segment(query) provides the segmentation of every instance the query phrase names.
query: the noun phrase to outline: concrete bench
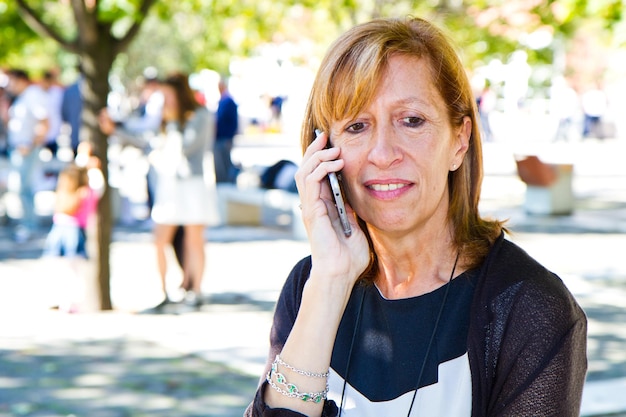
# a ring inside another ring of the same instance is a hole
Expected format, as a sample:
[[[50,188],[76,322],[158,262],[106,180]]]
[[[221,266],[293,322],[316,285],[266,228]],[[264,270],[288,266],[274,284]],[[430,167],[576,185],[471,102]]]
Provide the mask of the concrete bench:
[[[568,215],[572,213],[574,208],[573,184],[573,164],[563,163],[547,163],[542,161],[535,155],[522,155],[515,158],[519,177],[527,186],[524,205],[525,211],[530,214],[553,215]]]
[[[220,217],[223,223],[230,225],[246,225],[288,228],[291,232],[294,239],[306,239],[306,232],[303,225],[299,208],[300,200],[297,194],[277,189],[265,189],[258,187],[239,187],[233,184],[218,184],[216,188]]]

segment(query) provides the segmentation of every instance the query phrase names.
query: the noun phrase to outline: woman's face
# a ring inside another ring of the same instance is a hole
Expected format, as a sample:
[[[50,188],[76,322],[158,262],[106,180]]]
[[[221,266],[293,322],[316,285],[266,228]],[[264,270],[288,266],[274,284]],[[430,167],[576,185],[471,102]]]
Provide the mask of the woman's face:
[[[343,183],[348,201],[359,216],[372,227],[389,232],[408,233],[425,225],[430,219],[437,218],[433,225],[440,227],[446,221],[448,205],[447,179],[449,171],[459,168],[466,151],[471,130],[471,121],[467,117],[461,127],[451,127],[445,104],[431,80],[429,62],[415,57],[396,56],[391,58],[378,90],[371,103],[354,118],[334,122],[331,126],[331,140],[334,146],[340,147],[345,164],[342,171]]]

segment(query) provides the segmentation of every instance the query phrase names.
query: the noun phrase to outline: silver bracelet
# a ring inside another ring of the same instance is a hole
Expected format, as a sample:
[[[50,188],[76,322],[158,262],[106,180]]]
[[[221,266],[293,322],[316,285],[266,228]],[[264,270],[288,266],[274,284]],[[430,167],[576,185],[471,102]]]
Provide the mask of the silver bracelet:
[[[300,399],[305,402],[319,403],[322,401],[327,399],[327,395],[329,390],[329,386],[327,381],[325,390],[321,392],[304,393],[300,393],[296,385],[291,383],[288,383],[283,375],[275,371],[275,366],[273,365],[271,370],[267,373],[266,378],[267,382],[274,390],[287,397]],[[276,375],[277,382],[285,387],[287,389],[284,389],[277,385],[272,379],[272,374]]]
[[[326,378],[329,376],[329,372],[320,373],[310,372],[298,369],[286,363],[281,359],[279,355],[276,355],[275,359],[272,365],[272,369],[277,373],[277,368],[276,364],[279,364],[301,375],[314,378]]]

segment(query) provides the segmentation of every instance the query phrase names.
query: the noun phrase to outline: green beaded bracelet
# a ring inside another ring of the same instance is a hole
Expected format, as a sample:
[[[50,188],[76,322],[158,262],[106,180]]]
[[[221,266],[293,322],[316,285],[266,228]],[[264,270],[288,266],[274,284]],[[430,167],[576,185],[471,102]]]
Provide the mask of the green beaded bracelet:
[[[306,402],[320,403],[321,401],[326,400],[329,389],[328,383],[326,383],[326,387],[324,391],[320,392],[306,393],[300,393],[296,385],[292,383],[288,383],[284,375],[276,371],[276,367],[274,364],[266,376],[266,380],[271,387],[282,395],[292,398],[296,398]],[[276,377],[277,382],[285,388],[283,388],[276,384],[272,379],[272,375],[273,373]]]

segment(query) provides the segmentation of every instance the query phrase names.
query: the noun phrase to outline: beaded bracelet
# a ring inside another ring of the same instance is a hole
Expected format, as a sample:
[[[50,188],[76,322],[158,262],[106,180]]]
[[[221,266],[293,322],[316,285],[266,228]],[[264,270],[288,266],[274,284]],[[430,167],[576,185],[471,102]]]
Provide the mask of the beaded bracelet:
[[[327,381],[325,390],[321,392],[304,393],[300,393],[296,385],[292,383],[288,383],[284,375],[278,372],[278,363],[293,371],[304,376],[319,378],[327,378],[329,374],[328,372],[322,373],[313,373],[297,369],[287,364],[277,355],[270,370],[267,374],[266,379],[269,385],[276,391],[285,396],[292,398],[296,398],[306,402],[311,402],[318,403],[327,398],[327,394],[329,390],[329,386]],[[272,381],[272,375],[276,375],[276,381],[281,385],[285,387],[285,390]]]
[[[329,389],[328,382],[324,391],[308,393],[300,393],[296,385],[292,383],[288,383],[283,375],[277,372],[272,369],[267,373],[266,380],[271,387],[282,395],[292,398],[296,398],[306,402],[320,403],[322,400],[326,400]],[[284,386],[286,390],[277,385],[272,379],[272,374],[276,375],[277,382]]]

